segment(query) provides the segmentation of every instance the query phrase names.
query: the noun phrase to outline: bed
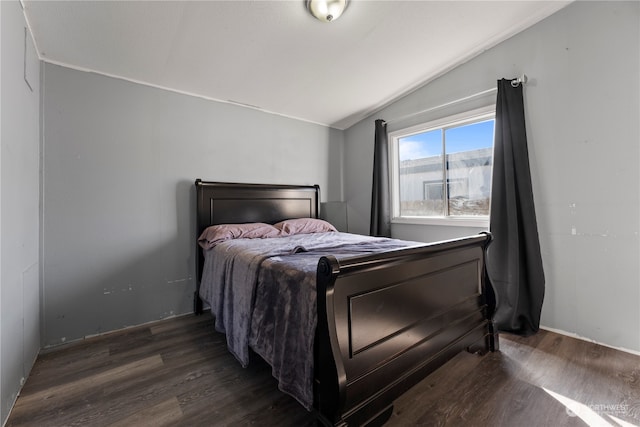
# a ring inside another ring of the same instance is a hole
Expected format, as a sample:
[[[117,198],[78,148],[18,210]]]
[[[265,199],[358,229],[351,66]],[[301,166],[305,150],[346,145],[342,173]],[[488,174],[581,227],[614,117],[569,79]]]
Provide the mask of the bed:
[[[229,319],[239,320],[238,324],[228,321],[224,328],[230,350],[243,365],[247,363],[246,345],[269,362],[281,388],[317,414],[319,423],[325,425],[382,425],[391,414],[394,400],[461,351],[481,353],[498,350],[498,335],[492,321],[495,304],[494,291],[485,279],[485,253],[492,237],[487,233],[427,245],[361,236],[330,232],[261,239],[232,239],[204,252],[198,245],[197,268],[197,289],[194,296],[195,313],[203,312],[203,296],[216,317],[216,324],[230,312]],[[199,179],[195,182],[197,201],[197,237],[213,225],[254,224],[279,225],[293,219],[318,219],[320,212],[319,186],[305,186],[206,182]],[[298,317],[312,332],[292,342],[278,338],[280,332],[298,329],[259,326],[264,319],[284,313]],[[231,307],[215,307],[218,302],[211,290],[222,276],[215,275],[225,262],[229,265],[241,265],[231,271],[248,284],[245,296],[238,281],[217,293],[233,294]],[[288,383],[280,377],[292,376],[290,367],[304,360],[304,369],[310,371],[306,397],[296,396],[297,377]],[[299,298],[295,304],[278,302],[259,305],[268,293],[269,298]],[[268,278],[279,278],[290,275],[290,283],[279,283],[272,289],[262,284]],[[274,251],[258,257],[257,241]],[[325,235],[341,240],[334,246],[327,247]],[[236,255],[234,261],[222,261],[222,252]],[[256,268],[248,277],[242,259]],[[276,346],[275,356],[264,349]],[[291,247],[273,249],[271,243]],[[292,287],[303,296],[289,294]],[[291,265],[301,266],[290,274]],[[240,331],[237,347],[235,329]],[[250,307],[248,320],[244,306]]]

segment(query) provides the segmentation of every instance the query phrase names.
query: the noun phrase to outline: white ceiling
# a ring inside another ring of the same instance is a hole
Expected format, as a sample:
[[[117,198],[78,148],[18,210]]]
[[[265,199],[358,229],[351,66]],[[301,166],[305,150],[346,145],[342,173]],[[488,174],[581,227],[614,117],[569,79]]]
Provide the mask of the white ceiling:
[[[537,22],[567,5],[568,1],[352,1],[341,18],[331,23],[318,22],[307,13],[303,0],[260,1],[23,1],[26,16],[42,60],[225,102],[243,104],[269,112],[344,129],[412,90]]]

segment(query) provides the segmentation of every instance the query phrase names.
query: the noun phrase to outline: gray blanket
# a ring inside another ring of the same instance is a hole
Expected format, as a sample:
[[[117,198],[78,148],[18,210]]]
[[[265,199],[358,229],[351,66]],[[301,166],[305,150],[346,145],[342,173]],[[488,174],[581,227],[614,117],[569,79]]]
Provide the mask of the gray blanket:
[[[342,233],[318,233],[279,238],[259,239],[241,239],[224,242],[206,252],[200,295],[210,306],[215,319],[215,326],[217,330],[226,334],[228,348],[245,368],[249,362],[249,346],[271,365],[273,375],[278,381],[280,389],[296,398],[306,408],[311,410],[313,403],[313,348],[317,317],[316,308],[316,269],[320,257],[329,254],[342,258],[410,246],[417,243]]]

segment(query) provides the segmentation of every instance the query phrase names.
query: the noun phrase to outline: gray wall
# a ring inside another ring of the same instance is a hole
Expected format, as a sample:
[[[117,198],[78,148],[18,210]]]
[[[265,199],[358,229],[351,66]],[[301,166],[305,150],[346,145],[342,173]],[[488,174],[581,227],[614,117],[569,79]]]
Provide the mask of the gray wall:
[[[44,66],[43,139],[44,194],[43,201],[43,342],[46,346],[192,311],[192,297],[195,287],[195,179],[237,182],[320,184],[323,201],[340,200],[342,196],[341,164],[343,133],[329,128],[229,104],[219,103],[50,64]]]
[[[30,370],[40,348],[39,289],[40,264],[39,259],[39,191],[40,185],[39,166],[40,66],[30,38],[28,39],[27,74],[31,88],[25,83],[25,21],[18,1],[0,1],[1,57],[0,153],[0,271],[0,424],[4,424],[23,382]]]
[[[345,195],[349,205],[349,230],[363,232],[368,229],[374,118],[390,120],[480,92],[495,86],[495,80],[502,77],[515,77],[524,72],[531,78],[524,91],[531,168],[547,288],[542,317],[543,326],[579,335],[611,346],[640,351],[639,197],[640,193],[639,161],[640,73],[640,2],[575,2],[537,25],[478,56],[346,131],[345,140]],[[449,227],[429,227],[394,225],[393,234],[398,237],[421,236],[426,241],[455,236],[468,231]],[[438,111],[390,127],[402,127],[452,112]],[[477,99],[454,107],[470,108],[492,100]]]

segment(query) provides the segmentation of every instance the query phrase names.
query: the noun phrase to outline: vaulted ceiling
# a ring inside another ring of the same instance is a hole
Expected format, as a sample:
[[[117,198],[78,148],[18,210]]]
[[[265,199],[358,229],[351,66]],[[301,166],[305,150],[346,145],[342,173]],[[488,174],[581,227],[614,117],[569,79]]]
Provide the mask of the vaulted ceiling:
[[[219,101],[239,104],[298,119],[345,129],[389,103],[491,47],[525,29],[567,5],[567,1],[390,1],[353,0],[340,19],[330,23],[318,22],[306,11],[304,0],[270,1],[30,1],[22,0],[40,58],[44,61],[103,74]]]

